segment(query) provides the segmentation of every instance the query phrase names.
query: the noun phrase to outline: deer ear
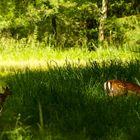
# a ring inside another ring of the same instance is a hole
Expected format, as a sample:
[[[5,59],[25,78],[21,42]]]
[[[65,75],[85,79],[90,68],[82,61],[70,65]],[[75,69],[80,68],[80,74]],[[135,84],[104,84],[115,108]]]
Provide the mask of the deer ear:
[[[0,114],[2,112],[3,108],[2,104],[1,106],[0,104]]]
[[[7,85],[5,89],[8,90],[9,90],[9,87]]]
[[[6,88],[2,86],[2,89],[5,90]]]

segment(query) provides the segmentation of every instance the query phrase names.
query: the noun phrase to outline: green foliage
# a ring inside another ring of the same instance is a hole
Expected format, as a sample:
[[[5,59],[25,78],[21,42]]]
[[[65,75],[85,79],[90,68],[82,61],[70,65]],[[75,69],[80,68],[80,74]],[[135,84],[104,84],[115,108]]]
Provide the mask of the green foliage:
[[[140,11],[140,5],[138,1],[139,0],[117,0],[113,1],[115,0],[110,0],[109,3],[109,8],[108,12],[109,10],[108,14],[110,17],[114,16],[118,17],[122,17],[127,16],[138,14]]]
[[[83,47],[86,41],[87,46],[91,46],[88,44],[97,44],[98,40],[98,29],[100,17],[101,1],[96,1],[98,0],[92,1],[91,0],[83,1],[74,0],[68,1],[41,0],[31,1],[21,1],[13,0],[15,1],[7,0],[9,1],[2,0],[0,3],[1,10],[0,19],[0,34],[2,38],[4,36],[8,38],[23,39],[27,39],[31,36],[36,36],[35,40],[46,43],[49,39],[51,42],[51,46],[60,48],[79,47]],[[109,1],[108,13],[108,17],[111,21],[107,23],[108,30],[114,28],[116,29],[112,31],[114,36],[114,43],[116,43],[116,39],[119,43],[125,40],[125,34],[123,37],[124,32],[126,32],[120,24],[114,23],[112,17],[121,17],[128,16],[133,14],[137,14],[139,10],[139,3],[135,0],[126,1],[122,0],[117,1]],[[108,32],[107,35],[108,38]]]
[[[131,46],[134,47],[136,46],[135,42],[137,41],[135,40],[138,40],[140,26],[139,25],[140,20],[138,16],[131,16],[129,17],[121,18],[117,19],[115,18],[107,19],[105,27],[105,41],[106,39],[109,43],[114,45],[118,47],[122,47],[123,49],[123,44],[124,44],[128,43],[129,45],[127,46],[130,46],[129,42],[130,44],[131,42]]]

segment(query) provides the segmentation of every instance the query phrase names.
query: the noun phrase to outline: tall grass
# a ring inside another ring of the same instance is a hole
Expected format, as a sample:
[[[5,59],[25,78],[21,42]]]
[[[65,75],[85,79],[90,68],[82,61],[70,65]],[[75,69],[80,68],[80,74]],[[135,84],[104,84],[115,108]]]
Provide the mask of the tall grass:
[[[79,66],[66,62],[65,67],[59,66],[47,66],[47,70],[36,69],[32,70],[28,69],[15,71],[11,74],[5,75],[5,82],[9,85],[13,92],[13,96],[9,97],[6,102],[4,111],[0,118],[1,132],[2,130],[1,136],[4,140],[5,136],[12,139],[10,136],[14,134],[19,135],[24,139],[62,139],[66,139],[96,140],[103,139],[101,140],[130,139],[139,139],[140,107],[140,102],[139,98],[134,96],[111,98],[106,96],[103,90],[103,83],[108,79],[121,79],[138,83],[140,78],[140,61],[136,60],[125,62],[119,61],[111,61],[99,63],[95,61],[91,61],[84,66]],[[4,133],[8,131],[9,133]]]
[[[104,44],[104,46],[99,46],[96,51],[93,51],[89,52],[87,48],[80,46],[76,48],[70,49],[53,49],[48,45],[44,45],[44,43],[33,39],[28,39],[30,40],[24,39],[24,38],[20,40],[10,39],[3,37],[1,38],[0,39],[0,69],[5,70],[6,68],[11,69],[15,68],[20,69],[25,68],[23,67],[37,68],[37,66],[40,70],[40,66],[44,68],[44,66],[47,63],[57,62],[58,65],[62,65],[64,64],[66,60],[71,62],[72,63],[79,63],[85,65],[86,62],[90,60],[94,60],[100,62],[100,61],[104,61],[112,59],[121,59],[125,61],[127,61],[133,58],[139,58],[139,57],[138,53],[133,52],[130,50],[134,50],[134,46],[132,49],[132,45],[128,43],[129,44],[124,44],[123,49],[117,49],[114,45],[110,46],[108,45],[110,44]],[[104,47],[107,46],[106,48]]]

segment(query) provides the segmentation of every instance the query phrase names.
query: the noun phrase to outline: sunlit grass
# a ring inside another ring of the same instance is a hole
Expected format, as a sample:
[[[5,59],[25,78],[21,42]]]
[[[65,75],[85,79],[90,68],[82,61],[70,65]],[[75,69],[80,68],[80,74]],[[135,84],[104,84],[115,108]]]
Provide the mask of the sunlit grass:
[[[130,51],[126,51],[108,48],[109,49],[105,49],[101,48],[97,49],[97,51],[89,52],[88,50],[84,49],[76,48],[78,49],[60,50],[55,50],[51,49],[46,47],[47,48],[39,48],[33,49],[28,48],[22,49],[20,51],[20,47],[18,51],[13,49],[11,52],[2,52],[0,56],[0,60],[3,61],[7,61],[11,60],[19,62],[17,61],[39,60],[37,61],[42,60],[47,61],[52,60],[56,61],[66,60],[76,60],[80,59],[81,60],[88,61],[89,59],[93,59],[98,61],[99,60],[103,60],[119,57],[117,58],[127,59],[132,57],[133,55],[134,54]]]
[[[27,68],[27,67],[32,69],[35,68],[45,68],[46,70],[48,63],[54,65],[57,63],[57,65],[63,66],[64,65],[66,61],[70,63],[76,63],[74,64],[84,65],[90,61],[95,61],[100,62],[108,60],[113,60],[120,59],[124,61],[129,61],[133,59],[137,58],[140,56],[138,54],[133,52],[126,48],[127,49],[118,49],[111,46],[108,46],[108,48],[104,48],[104,46],[100,46],[96,51],[89,52],[87,49],[75,48],[62,50],[58,49],[53,49],[46,46],[44,47],[43,48],[41,42],[39,46],[39,44],[35,42],[32,43],[34,43],[33,47],[27,47],[32,44],[27,42],[27,44],[23,41],[22,40],[17,42],[14,40],[8,40],[4,42],[7,44],[4,44],[2,38],[0,41],[1,50],[0,51],[0,69],[20,69]]]

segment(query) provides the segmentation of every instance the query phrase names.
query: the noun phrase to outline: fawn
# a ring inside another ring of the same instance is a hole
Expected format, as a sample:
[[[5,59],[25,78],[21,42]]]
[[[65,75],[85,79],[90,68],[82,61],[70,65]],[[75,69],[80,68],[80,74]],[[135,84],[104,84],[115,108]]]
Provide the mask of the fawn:
[[[4,91],[4,93],[0,93],[0,114],[2,112],[4,103],[7,97],[8,96],[12,94],[12,93],[8,87],[5,87],[7,88],[2,87]]]
[[[140,96],[140,86],[139,86],[136,84],[120,80],[109,80],[105,82],[104,85],[104,89],[109,96],[114,96],[129,95],[135,95]]]

